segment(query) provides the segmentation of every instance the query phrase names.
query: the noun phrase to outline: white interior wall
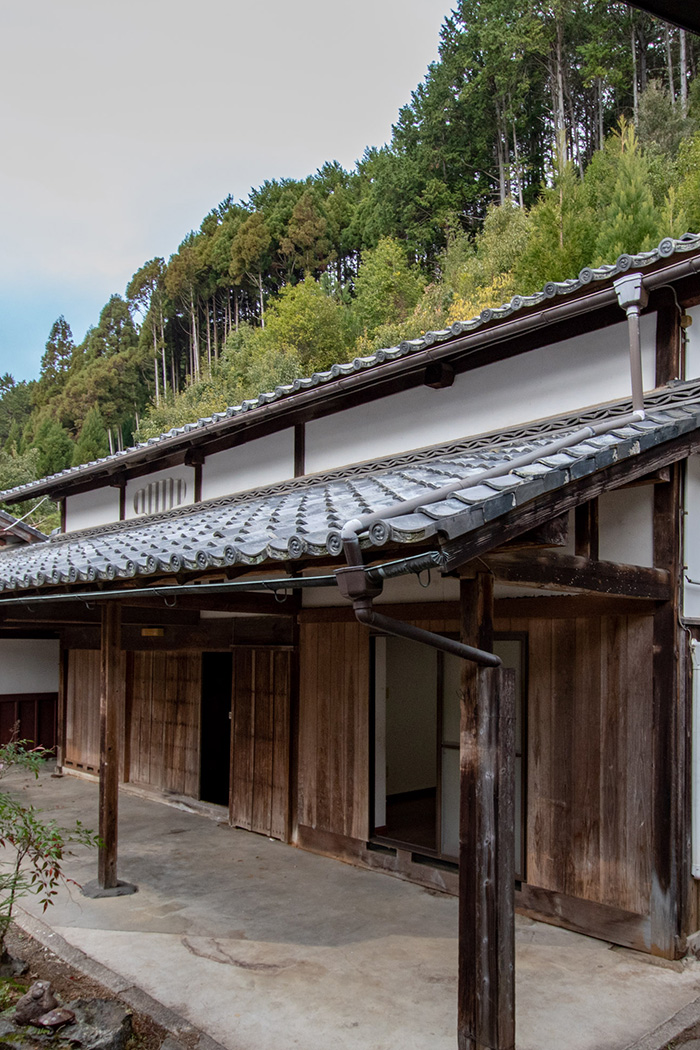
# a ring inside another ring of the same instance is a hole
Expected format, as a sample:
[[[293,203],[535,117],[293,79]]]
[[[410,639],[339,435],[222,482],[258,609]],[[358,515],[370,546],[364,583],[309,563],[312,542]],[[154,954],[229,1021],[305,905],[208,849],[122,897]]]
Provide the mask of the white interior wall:
[[[415,642],[389,637],[386,641],[386,795],[435,787],[436,781],[437,742],[436,738],[437,698],[437,658],[435,650]]]
[[[624,320],[619,324],[458,375],[453,386],[440,391],[422,387],[312,421],[306,425],[306,469],[309,473],[475,435],[617,399],[630,393],[628,326]],[[644,389],[654,389],[656,314],[641,317]]]
[[[599,499],[599,556],[601,560],[640,565],[649,567],[653,566],[653,485],[643,485],[604,493]]]
[[[375,671],[374,694],[375,722],[374,750],[375,762],[374,828],[382,828],[386,826],[386,644],[387,638],[378,635],[375,639]]]
[[[48,693],[57,692],[59,683],[59,641],[52,639],[0,639],[0,694]]]
[[[127,481],[126,492],[126,503],[125,508],[126,520],[144,516],[136,512],[134,504],[137,494],[149,485],[165,479],[181,480],[185,482],[184,499],[177,505],[181,506],[190,504],[194,502],[194,468],[183,464],[164,470],[158,471]]]
[[[692,325],[686,330],[685,377],[688,380],[700,378],[700,305],[689,309],[686,311],[692,319]]]
[[[294,477],[294,430],[291,428],[206,457],[202,470],[202,499],[210,499],[286,480]]]
[[[70,532],[94,527],[119,520],[119,489],[106,486],[92,491],[66,497],[66,532]]]

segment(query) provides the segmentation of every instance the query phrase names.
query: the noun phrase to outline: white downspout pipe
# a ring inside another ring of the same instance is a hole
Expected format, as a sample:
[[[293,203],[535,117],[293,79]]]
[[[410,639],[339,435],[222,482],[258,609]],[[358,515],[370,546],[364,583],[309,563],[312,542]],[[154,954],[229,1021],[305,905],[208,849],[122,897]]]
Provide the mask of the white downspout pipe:
[[[692,678],[692,713],[691,736],[691,817],[692,835],[691,858],[691,871],[693,878],[700,879],[700,642],[692,639],[691,644]]]

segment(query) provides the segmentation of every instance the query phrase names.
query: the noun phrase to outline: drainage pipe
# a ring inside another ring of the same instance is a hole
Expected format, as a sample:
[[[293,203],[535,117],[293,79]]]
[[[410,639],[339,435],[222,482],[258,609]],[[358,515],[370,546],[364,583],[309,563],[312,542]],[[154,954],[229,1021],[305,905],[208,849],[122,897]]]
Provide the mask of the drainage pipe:
[[[503,663],[496,655],[417,627],[376,612],[372,606],[372,598],[356,599],[352,604],[358,622],[387,634],[422,643],[463,659],[469,660],[483,666],[498,667]]]

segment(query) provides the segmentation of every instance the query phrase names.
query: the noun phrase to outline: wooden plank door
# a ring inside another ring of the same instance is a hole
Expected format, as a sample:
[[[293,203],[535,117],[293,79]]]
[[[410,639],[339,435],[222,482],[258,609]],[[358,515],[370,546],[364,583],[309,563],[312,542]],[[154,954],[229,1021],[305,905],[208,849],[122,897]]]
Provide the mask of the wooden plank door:
[[[230,820],[233,825],[287,842],[289,835],[290,700],[291,653],[286,650],[263,648],[237,649],[233,655]]]

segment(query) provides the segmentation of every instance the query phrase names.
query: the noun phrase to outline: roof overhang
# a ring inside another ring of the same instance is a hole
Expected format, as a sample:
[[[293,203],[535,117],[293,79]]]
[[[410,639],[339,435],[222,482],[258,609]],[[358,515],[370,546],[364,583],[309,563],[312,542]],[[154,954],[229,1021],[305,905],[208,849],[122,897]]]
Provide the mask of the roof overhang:
[[[700,6],[690,0],[623,0],[630,6],[638,8],[696,34],[700,32]]]
[[[629,402],[596,407],[576,417],[558,417],[543,428],[542,423],[386,459],[182,508],[160,515],[102,526],[0,554],[0,606],[9,598],[84,592],[94,602],[98,590],[127,592],[146,586],[157,591],[169,584],[242,577],[249,572],[267,572],[282,564],[300,569],[341,561],[345,529],[367,514],[373,521],[360,538],[369,559],[385,557],[391,551],[440,548],[442,569],[451,571],[607,490],[638,480],[652,471],[681,459],[700,449],[700,381],[674,385],[649,396],[644,419],[630,413]]]

